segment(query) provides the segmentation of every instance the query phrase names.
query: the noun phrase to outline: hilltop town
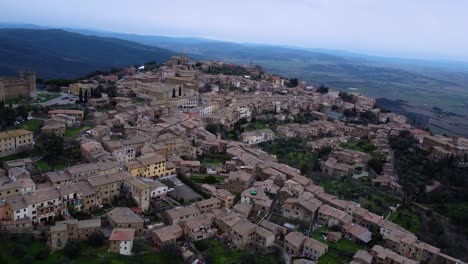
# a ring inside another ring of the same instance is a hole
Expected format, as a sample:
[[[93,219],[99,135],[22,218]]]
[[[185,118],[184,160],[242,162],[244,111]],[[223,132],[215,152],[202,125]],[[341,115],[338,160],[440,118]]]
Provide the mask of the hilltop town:
[[[118,255],[141,257],[141,262],[157,260],[163,263],[372,263],[439,263],[452,264],[464,262],[429,243],[410,230],[413,224],[401,226],[397,216],[411,204],[407,182],[398,168],[401,149],[395,148],[400,137],[427,154],[427,159],[434,163],[451,159],[457,168],[467,168],[468,139],[438,135],[413,127],[406,117],[377,108],[375,99],[360,94],[335,91],[323,85],[313,87],[304,82],[267,73],[260,66],[241,66],[215,61],[194,61],[182,54],[162,64],[150,63],[140,67],[129,67],[102,74],[98,73],[60,88],[62,93],[57,104],[37,107],[0,133],[0,157],[2,161],[0,172],[0,231],[13,251],[18,252],[18,246],[11,242],[29,234],[34,242],[38,241],[52,253],[42,258],[58,262],[68,259],[95,257],[109,262]],[[349,196],[329,186],[341,182],[366,185],[372,192],[364,201],[352,190]],[[423,184],[426,193],[443,187],[444,183],[436,180]],[[39,125],[31,129],[20,124],[38,119]],[[21,78],[9,82],[37,88]],[[13,92],[0,92],[4,98]],[[90,254],[94,247],[103,249]],[[387,200],[382,197],[398,197]]]

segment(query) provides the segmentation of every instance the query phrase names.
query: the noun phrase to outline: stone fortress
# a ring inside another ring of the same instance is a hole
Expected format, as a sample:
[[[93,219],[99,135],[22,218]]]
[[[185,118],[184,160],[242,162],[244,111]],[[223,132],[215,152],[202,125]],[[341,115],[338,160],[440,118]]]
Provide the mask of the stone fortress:
[[[19,71],[19,77],[6,77],[0,76],[0,101],[18,97],[23,96],[35,97],[36,93],[36,74],[33,72],[29,72],[25,73],[24,71]]]

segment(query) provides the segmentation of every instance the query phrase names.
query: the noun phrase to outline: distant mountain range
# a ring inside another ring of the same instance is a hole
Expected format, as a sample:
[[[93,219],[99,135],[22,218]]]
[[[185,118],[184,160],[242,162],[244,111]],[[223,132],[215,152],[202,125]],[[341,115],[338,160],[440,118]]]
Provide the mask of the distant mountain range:
[[[38,77],[45,78],[74,78],[82,76],[96,70],[107,70],[113,67],[119,67],[143,63],[151,61],[163,62],[176,53],[162,48],[148,46],[138,43],[120,39],[84,35],[59,29],[33,29],[5,28],[0,30],[0,75],[15,75],[19,69],[32,70],[37,72]]]
[[[337,50],[313,49],[285,46],[227,42],[200,38],[183,38],[130,34],[84,29],[54,29],[33,25],[0,24],[0,32],[0,75],[15,74],[18,69],[33,69],[43,78],[67,78],[80,76],[95,70],[108,69],[113,66],[122,66],[138,64],[153,60],[164,62],[171,56],[183,51],[194,60],[218,60],[240,64],[249,64],[260,65],[268,71],[288,78],[295,77],[306,81],[310,86],[324,84],[332,88],[352,92],[360,92],[375,98],[387,98],[393,100],[405,100],[405,113],[418,113],[413,116],[424,116],[423,120],[431,120],[434,129],[442,133],[454,132],[460,134],[468,135],[468,123],[446,117],[436,121],[440,116],[439,112],[431,113],[431,108],[435,106],[462,116],[468,116],[468,63],[452,61],[439,61],[378,57]]]

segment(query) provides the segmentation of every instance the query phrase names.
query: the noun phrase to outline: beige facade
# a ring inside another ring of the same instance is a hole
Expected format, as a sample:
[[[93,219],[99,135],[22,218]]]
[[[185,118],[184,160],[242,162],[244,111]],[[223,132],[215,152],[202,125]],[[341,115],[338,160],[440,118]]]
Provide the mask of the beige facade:
[[[78,120],[83,121],[85,117],[84,115],[84,111],[82,110],[61,109],[55,109],[57,110],[52,110],[48,112],[48,114],[50,118],[54,118],[57,115],[65,115],[73,117],[77,119]]]
[[[175,173],[175,168],[170,168],[166,166],[167,164],[165,158],[157,154],[152,155],[154,156],[148,157],[142,157],[135,161],[126,163],[125,165],[131,176],[136,177],[154,178],[158,178],[167,176],[171,175]]]
[[[127,178],[123,183],[124,185],[131,194],[133,198],[141,209],[144,211],[148,210],[150,206],[150,195],[151,189],[150,185],[137,178]]]
[[[15,130],[0,132],[0,157],[8,156],[10,155],[20,153],[32,149],[33,145],[33,132],[23,129]]]

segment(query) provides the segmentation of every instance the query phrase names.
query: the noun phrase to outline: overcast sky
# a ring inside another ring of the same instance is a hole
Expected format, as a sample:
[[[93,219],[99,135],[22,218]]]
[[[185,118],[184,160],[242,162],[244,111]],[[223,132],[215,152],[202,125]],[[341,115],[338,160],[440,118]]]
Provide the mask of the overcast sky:
[[[152,35],[183,36],[203,37],[230,41],[290,45],[312,48],[337,49],[361,52],[371,54],[421,58],[444,58],[468,61],[468,0],[228,0],[108,0],[0,0],[0,22],[29,23],[48,26],[86,28]]]

